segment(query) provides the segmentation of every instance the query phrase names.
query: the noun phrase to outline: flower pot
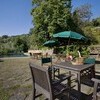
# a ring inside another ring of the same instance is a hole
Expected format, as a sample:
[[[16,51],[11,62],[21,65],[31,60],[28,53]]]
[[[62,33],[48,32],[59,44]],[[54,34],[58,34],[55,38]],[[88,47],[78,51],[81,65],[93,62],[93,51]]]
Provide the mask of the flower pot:
[[[66,61],[71,61],[73,59],[71,55],[70,55],[66,57],[65,60]]]
[[[83,65],[84,63],[84,57],[79,57],[74,60],[76,61],[72,61],[72,64],[75,65]]]

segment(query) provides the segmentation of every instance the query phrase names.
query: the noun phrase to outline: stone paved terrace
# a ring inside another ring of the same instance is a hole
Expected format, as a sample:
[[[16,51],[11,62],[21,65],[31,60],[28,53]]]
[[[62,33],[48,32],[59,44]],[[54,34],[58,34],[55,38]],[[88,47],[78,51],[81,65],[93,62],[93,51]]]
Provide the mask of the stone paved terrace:
[[[31,75],[29,67],[29,63],[30,61],[32,62],[36,62],[34,63],[40,64],[40,60],[36,60],[32,59],[29,57],[19,57],[21,58],[17,57],[19,58],[0,58],[1,59],[0,62],[0,100],[31,100],[32,98],[31,99],[32,95],[32,84]],[[98,59],[96,66],[96,70],[100,70],[100,60]],[[89,88],[87,92],[89,92],[92,90],[90,89]],[[84,91],[84,85],[82,90]]]

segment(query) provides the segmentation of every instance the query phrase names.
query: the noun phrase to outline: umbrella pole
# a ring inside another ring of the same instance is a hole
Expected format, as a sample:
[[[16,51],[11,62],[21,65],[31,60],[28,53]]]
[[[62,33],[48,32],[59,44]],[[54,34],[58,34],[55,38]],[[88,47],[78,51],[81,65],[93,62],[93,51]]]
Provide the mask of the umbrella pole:
[[[67,48],[67,57],[69,54],[68,49],[69,47],[70,39],[69,37]]]

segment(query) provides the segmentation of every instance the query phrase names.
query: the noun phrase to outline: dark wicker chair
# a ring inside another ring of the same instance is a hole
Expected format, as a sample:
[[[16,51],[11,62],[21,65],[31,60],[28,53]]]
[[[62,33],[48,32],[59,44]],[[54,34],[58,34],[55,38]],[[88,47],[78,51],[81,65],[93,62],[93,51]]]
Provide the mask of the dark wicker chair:
[[[42,57],[41,60],[41,65],[44,66],[45,65],[50,67],[51,68],[52,78],[53,80],[56,79],[60,80],[61,83],[63,81],[67,79],[69,80],[67,81],[70,82],[71,75],[69,74],[68,76],[66,73],[62,73],[61,75],[60,70],[60,69],[56,67],[52,64],[52,57],[45,57],[47,58]],[[49,64],[48,65],[48,63],[49,63]],[[71,83],[69,83],[69,84],[70,84]]]
[[[41,96],[41,94],[37,95],[36,94],[36,90],[40,92],[45,95],[46,99],[44,100],[55,100],[57,98],[60,100],[62,100],[60,99],[64,96],[62,95],[67,95],[67,98],[70,90],[70,88],[68,84],[65,85],[61,83],[57,83],[56,81],[56,83],[52,82],[52,80],[50,76],[51,76],[49,71],[49,67],[48,69],[40,66],[38,66],[32,63],[29,64],[31,70],[33,82],[33,100],[37,99],[36,98]]]
[[[94,82],[94,92],[93,92],[93,96],[92,97],[93,97],[93,100],[100,100],[100,79],[92,78],[92,80]],[[98,94],[99,93],[99,95]],[[99,89],[98,88],[99,88]],[[99,96],[99,97],[98,97]]]
[[[54,76],[56,72],[59,76],[59,68],[56,68],[52,67],[52,57],[41,57],[41,65],[44,66],[51,67],[52,78],[53,80],[55,76]]]
[[[98,99],[97,99],[97,95],[96,95],[98,91],[99,93],[100,89],[100,76],[98,75],[96,75],[95,68],[94,66],[94,68],[90,69],[92,68],[86,70],[82,72],[81,73],[81,83],[91,87],[94,87],[94,89],[93,93],[89,95],[84,95],[84,98],[86,96],[86,98],[82,99],[83,100],[99,100],[100,98]],[[95,64],[95,59],[93,58],[89,58],[85,60],[85,64]],[[99,72],[99,74],[100,74],[100,73]]]
[[[84,72],[83,70],[82,76],[83,80],[82,78],[82,83],[91,87],[95,86],[94,85],[94,83],[91,79],[93,78],[100,79],[100,75],[95,74],[97,73],[100,74],[100,72],[96,72],[95,70],[95,66],[93,69],[89,69]],[[85,64],[95,64],[95,59],[93,58],[88,58],[85,60]]]
[[[98,87],[100,90],[100,80],[95,78],[93,78],[90,80],[94,83],[93,90],[94,88],[93,93],[89,94],[90,95],[77,91],[79,90],[71,89],[71,90],[69,94],[69,100],[100,100],[100,91],[98,91]],[[66,100],[66,97],[63,99],[61,100]]]
[[[52,66],[52,57],[41,57],[41,64],[42,66],[46,64],[47,65]],[[49,64],[48,65],[48,63],[49,63]]]
[[[90,80],[94,82],[94,88],[93,93],[92,93],[88,95],[81,92],[80,93],[76,90],[74,90],[74,89],[70,91],[70,100],[100,100],[100,92],[97,91],[100,83],[100,80],[93,78]]]

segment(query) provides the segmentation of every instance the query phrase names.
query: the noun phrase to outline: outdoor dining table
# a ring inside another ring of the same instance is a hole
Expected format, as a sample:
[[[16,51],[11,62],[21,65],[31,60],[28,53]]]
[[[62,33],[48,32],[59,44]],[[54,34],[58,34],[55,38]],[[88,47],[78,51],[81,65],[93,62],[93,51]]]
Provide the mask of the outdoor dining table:
[[[77,77],[78,85],[78,91],[81,92],[81,81],[82,77],[81,77],[83,73],[84,72],[88,70],[89,69],[91,69],[92,73],[91,71],[93,77],[94,77],[95,71],[95,69],[94,64],[90,64],[76,65],[71,65],[73,64],[69,61],[65,61],[67,62],[62,62],[55,64],[54,65],[54,66],[65,69],[72,71],[78,72],[77,73]]]

